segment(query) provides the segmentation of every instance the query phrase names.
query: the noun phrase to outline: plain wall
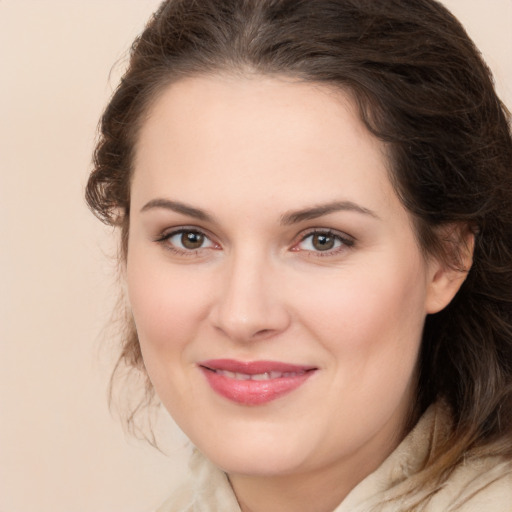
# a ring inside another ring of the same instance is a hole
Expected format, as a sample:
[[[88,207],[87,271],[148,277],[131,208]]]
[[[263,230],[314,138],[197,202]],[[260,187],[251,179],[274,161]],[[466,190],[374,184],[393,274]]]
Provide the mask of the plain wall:
[[[112,257],[115,252],[112,232],[95,220],[85,206],[83,195],[98,118],[119,77],[125,51],[159,1],[155,0],[0,0],[0,512],[146,512],[156,507],[185,472],[187,451],[183,437],[168,419],[161,426],[169,455],[165,456],[144,443],[124,436],[119,422],[108,413],[106,394],[108,378],[114,355],[102,348],[102,331],[113,307],[117,288]],[[512,104],[512,0],[445,0],[445,4],[462,20],[494,71],[499,92],[510,108]],[[121,60],[108,79],[113,63]]]

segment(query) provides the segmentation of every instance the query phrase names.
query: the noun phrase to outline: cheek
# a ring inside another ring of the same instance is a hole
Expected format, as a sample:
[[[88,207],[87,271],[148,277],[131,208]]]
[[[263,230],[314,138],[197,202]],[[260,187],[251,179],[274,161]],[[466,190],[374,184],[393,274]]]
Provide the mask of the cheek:
[[[301,310],[307,312],[307,326],[336,360],[337,364],[346,366],[346,371],[355,376],[363,370],[381,372],[380,363],[399,365],[402,360],[408,366],[413,366],[421,338],[422,330],[425,317],[425,290],[420,264],[413,263],[408,266],[387,265],[385,272],[379,272],[378,267],[369,265],[362,266],[363,271],[352,269],[339,275],[339,279],[333,279],[297,298],[302,301]]]
[[[355,271],[338,286],[330,287],[329,293],[308,295],[308,326],[329,355],[333,379],[328,403],[335,404],[337,423],[351,422],[355,418],[363,418],[365,426],[352,431],[355,440],[364,433],[371,435],[378,431],[386,421],[395,417],[397,411],[406,411],[414,389],[414,377],[425,316],[424,307],[424,291],[415,268],[403,269],[388,267],[387,273],[376,275],[370,272],[359,273]]]
[[[172,351],[193,337],[195,328],[199,325],[199,321],[205,310],[206,283],[191,272],[186,272],[181,267],[178,271],[166,261],[156,261],[152,258],[134,251],[130,256],[127,268],[127,275],[128,295],[143,352],[148,352],[148,346],[160,356]]]
[[[156,392],[168,409],[174,413],[189,410],[192,406],[187,399],[193,394],[187,374],[190,368],[190,358],[188,354],[191,340],[197,337],[197,332],[203,310],[205,291],[197,280],[182,269],[178,272],[167,262],[159,262],[144,254],[138,254],[134,251],[130,256],[127,272],[128,293],[145,367]],[[181,393],[176,393],[175,389],[180,389]]]

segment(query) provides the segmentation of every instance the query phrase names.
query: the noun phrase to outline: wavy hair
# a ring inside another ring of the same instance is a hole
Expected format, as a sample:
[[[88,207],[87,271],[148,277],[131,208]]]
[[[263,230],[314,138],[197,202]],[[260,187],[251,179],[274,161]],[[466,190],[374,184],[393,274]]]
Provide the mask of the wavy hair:
[[[103,222],[121,227],[121,260],[125,258],[130,211],[130,182],[139,129],[151,104],[168,85],[187,76],[224,73],[283,75],[336,87],[353,95],[367,129],[389,146],[390,177],[400,199],[413,218],[418,241],[425,253],[443,257],[450,265],[457,265],[457,246],[442,238],[443,226],[467,225],[475,234],[473,265],[456,297],[442,312],[427,316],[421,348],[415,418],[432,402],[442,400],[450,406],[454,427],[448,441],[425,464],[423,482],[441,481],[469,453],[512,455],[512,143],[508,112],[497,96],[490,71],[460,23],[436,0],[170,0],[163,2],[131,49],[129,66],[101,119],[99,138],[86,191],[87,204]],[[117,369],[133,368],[146,378],[147,401],[152,397],[133,322],[128,320]]]

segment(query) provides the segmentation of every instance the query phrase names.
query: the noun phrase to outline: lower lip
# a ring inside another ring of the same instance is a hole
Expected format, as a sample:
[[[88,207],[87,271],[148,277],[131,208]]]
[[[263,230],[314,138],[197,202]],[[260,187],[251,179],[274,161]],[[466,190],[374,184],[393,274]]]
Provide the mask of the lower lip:
[[[252,406],[265,404],[291,392],[301,386],[315,371],[307,371],[294,377],[284,377],[260,381],[252,380],[240,380],[221,375],[207,368],[200,367],[208,382],[212,389],[220,395],[230,400],[239,404]]]

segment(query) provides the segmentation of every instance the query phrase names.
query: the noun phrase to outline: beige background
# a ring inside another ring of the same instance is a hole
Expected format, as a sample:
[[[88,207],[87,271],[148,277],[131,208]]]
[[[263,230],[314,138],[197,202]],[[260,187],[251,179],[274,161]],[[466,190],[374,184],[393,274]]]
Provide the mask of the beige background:
[[[0,0],[0,512],[147,512],[161,502],[185,469],[186,452],[184,439],[168,419],[161,425],[169,456],[165,456],[145,444],[124,436],[118,422],[110,416],[106,404],[106,389],[112,356],[102,347],[101,332],[111,310],[116,287],[114,277],[112,233],[100,225],[87,210],[82,199],[98,117],[120,74],[123,54],[159,0]],[[498,89],[508,105],[512,105],[512,0],[445,0],[446,4],[458,15],[480,47],[496,75]],[[109,77],[114,61],[120,61]]]

